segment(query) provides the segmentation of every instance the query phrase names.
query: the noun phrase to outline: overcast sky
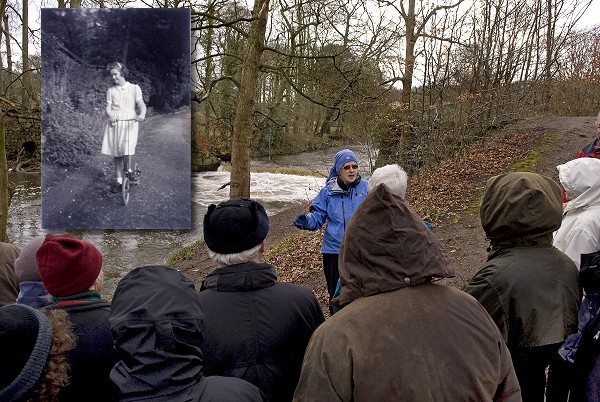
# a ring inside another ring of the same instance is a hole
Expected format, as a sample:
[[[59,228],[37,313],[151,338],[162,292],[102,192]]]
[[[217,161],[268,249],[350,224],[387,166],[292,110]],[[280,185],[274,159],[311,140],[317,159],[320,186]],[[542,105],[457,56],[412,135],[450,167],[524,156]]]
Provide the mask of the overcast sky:
[[[587,27],[600,24],[600,0],[592,0],[591,4],[582,17],[578,25],[581,27]],[[31,29],[39,29],[40,19],[40,2],[36,0],[37,1],[31,1],[29,5],[30,8],[29,11],[30,18],[29,25]],[[34,46],[30,46],[30,54],[39,53],[39,49]]]

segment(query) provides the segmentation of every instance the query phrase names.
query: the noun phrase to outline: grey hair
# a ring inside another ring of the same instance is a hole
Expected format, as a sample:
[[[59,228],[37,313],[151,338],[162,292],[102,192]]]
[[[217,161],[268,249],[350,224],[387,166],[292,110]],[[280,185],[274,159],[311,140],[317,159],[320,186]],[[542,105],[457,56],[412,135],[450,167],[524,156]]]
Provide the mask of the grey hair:
[[[209,249],[208,250],[209,257],[219,266],[225,266],[244,263],[247,262],[260,262],[260,250],[262,243],[250,249],[237,253],[227,254],[223,254],[217,253]]]
[[[407,190],[407,173],[397,164],[391,164],[379,168],[374,171],[368,181],[368,190],[369,192],[380,184],[385,184],[392,192],[401,197],[404,198]]]

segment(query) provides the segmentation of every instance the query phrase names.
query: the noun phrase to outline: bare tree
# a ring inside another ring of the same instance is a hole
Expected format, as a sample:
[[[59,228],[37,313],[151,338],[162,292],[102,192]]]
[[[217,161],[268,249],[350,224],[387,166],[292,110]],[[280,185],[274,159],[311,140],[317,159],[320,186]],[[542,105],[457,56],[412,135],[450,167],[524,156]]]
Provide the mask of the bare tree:
[[[403,64],[403,70],[401,74],[402,89],[400,113],[401,125],[397,132],[385,139],[380,148],[380,152],[377,161],[378,166],[393,162],[398,162],[402,159],[403,151],[403,143],[406,137],[410,135],[412,128],[412,90],[415,66],[418,54],[417,49],[417,42],[421,39],[427,37],[437,40],[444,40],[444,38],[428,32],[428,23],[437,13],[450,11],[457,8],[464,0],[458,0],[452,1],[447,4],[439,4],[428,9],[424,3],[417,9],[417,1],[413,0],[394,2],[386,0],[378,0],[379,4],[395,10],[399,17],[404,23],[404,31],[399,39],[403,44],[404,51]]]
[[[250,27],[246,55],[244,59],[244,67],[240,83],[240,89],[233,126],[232,156],[232,166],[230,188],[230,198],[243,197],[250,198],[250,144],[254,127],[253,117],[256,92],[256,87],[262,54],[264,49],[264,42],[269,10],[269,0],[255,0],[252,15],[252,21]]]

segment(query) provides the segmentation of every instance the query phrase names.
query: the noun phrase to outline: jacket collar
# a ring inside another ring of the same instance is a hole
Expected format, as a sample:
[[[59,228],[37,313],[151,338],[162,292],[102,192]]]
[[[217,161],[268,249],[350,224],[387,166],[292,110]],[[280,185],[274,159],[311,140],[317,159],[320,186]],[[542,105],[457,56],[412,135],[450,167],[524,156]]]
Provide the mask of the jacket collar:
[[[361,179],[360,175],[358,175],[355,181],[346,185],[343,182],[338,176],[332,178],[327,182],[331,187],[330,192],[334,193],[339,192],[348,193],[360,183]]]
[[[210,289],[216,291],[230,292],[237,291],[251,291],[269,287],[277,282],[277,278],[275,270],[271,265],[262,263],[248,262],[245,263],[232,265],[214,270],[211,274],[209,274],[202,284],[201,290]]]

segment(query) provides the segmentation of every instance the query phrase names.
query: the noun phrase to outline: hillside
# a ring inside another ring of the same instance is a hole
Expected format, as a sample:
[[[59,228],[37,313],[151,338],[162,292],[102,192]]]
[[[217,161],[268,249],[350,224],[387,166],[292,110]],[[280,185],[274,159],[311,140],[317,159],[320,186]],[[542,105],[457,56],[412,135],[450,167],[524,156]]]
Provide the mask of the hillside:
[[[488,244],[479,221],[478,206],[486,181],[489,177],[509,171],[531,171],[547,175],[558,181],[556,166],[575,157],[577,153],[595,134],[595,117],[544,117],[520,122],[497,131],[480,143],[471,146],[460,154],[410,179],[406,198],[416,211],[434,221],[437,227],[434,232],[455,265],[456,277],[445,281],[448,285],[462,288],[486,259]],[[322,273],[320,247],[322,231],[310,232],[297,230],[291,223],[301,208],[285,210],[271,218],[269,234],[267,238],[267,251],[263,259],[276,267],[280,280],[305,285],[313,290],[326,310],[326,297],[325,281]],[[188,260],[177,263],[173,266],[192,279],[198,288],[206,275],[214,269],[204,247],[199,247]]]

